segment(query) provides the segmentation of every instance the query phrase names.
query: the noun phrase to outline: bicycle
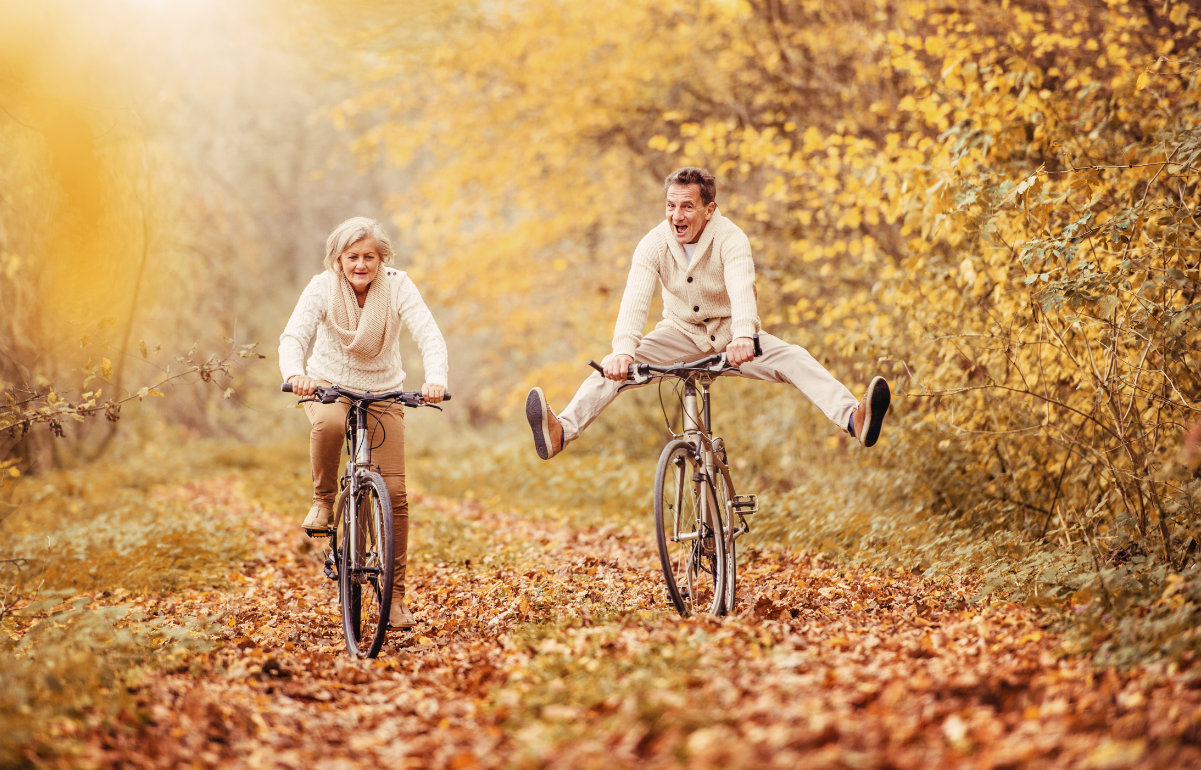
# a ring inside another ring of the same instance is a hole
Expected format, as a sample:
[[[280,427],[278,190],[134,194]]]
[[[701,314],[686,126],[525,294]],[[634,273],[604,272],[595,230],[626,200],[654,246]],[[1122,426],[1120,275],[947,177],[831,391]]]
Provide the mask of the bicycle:
[[[718,615],[734,612],[736,588],[736,539],[750,530],[747,517],[757,512],[757,496],[735,494],[723,438],[712,435],[710,386],[715,378],[738,371],[721,352],[692,362],[665,365],[631,363],[626,380],[618,390],[673,378],[681,384],[681,431],[675,433],[665,407],[663,412],[672,436],[659,455],[654,486],[654,511],[657,545],[669,597],[682,618],[702,610]],[[754,353],[758,357],[762,352],[758,337],[754,335]],[[602,367],[590,359],[587,364],[603,373]]]
[[[373,658],[378,654],[387,631],[394,577],[394,538],[391,500],[384,479],[371,461],[371,444],[369,432],[370,405],[376,403],[397,403],[407,407],[429,407],[441,410],[439,405],[426,403],[419,392],[360,393],[333,385],[317,388],[313,395],[301,398],[300,403],[311,401],[329,404],[342,399],[350,405],[346,419],[347,461],[341,478],[325,558],[325,576],[337,581],[343,628],[349,655],[358,658]],[[291,383],[283,383],[282,392],[293,392]],[[451,399],[448,392],[442,400]]]

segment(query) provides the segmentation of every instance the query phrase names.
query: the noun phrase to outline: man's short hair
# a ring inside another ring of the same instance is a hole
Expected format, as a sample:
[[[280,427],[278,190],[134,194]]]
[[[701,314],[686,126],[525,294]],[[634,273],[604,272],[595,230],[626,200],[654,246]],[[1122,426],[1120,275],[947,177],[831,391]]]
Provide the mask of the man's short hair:
[[[714,202],[716,197],[716,184],[715,177],[704,169],[697,167],[683,167],[673,172],[665,178],[664,193],[673,185],[679,185],[684,186],[694,184],[699,185],[702,203],[704,205]]]

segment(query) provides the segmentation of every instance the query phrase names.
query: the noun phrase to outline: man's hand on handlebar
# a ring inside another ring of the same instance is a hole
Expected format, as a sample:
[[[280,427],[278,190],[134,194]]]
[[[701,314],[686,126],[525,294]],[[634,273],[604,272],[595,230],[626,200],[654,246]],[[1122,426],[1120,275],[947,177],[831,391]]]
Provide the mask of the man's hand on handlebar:
[[[755,355],[755,349],[754,340],[750,337],[738,337],[731,341],[728,345],[725,350],[727,361],[731,366],[737,367],[754,359]]]
[[[292,392],[297,395],[303,397],[308,397],[313,395],[318,385],[317,380],[303,375],[294,375],[288,379],[288,383],[292,386]]]
[[[610,354],[602,360],[603,373],[605,377],[611,380],[622,382],[626,381],[629,371],[629,366],[634,363],[634,358],[627,354]]]
[[[422,397],[427,403],[436,404],[441,402],[446,392],[446,386],[436,383],[427,382],[422,385],[421,392]]]

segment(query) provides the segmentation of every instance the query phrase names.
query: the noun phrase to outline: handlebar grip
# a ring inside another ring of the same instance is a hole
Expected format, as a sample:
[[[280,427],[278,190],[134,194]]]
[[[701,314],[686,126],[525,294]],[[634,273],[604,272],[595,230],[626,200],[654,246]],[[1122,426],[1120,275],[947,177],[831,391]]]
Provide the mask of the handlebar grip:
[[[293,392],[293,388],[291,383],[286,382],[281,385],[281,391],[287,393]]]
[[[753,348],[754,356],[757,357],[761,356],[763,352],[760,340],[759,332],[753,335]]]
[[[598,363],[591,359],[587,359],[587,364],[593,368],[598,372],[603,374],[604,370],[602,366]]]
[[[451,394],[447,391],[443,396],[442,401],[447,401],[451,400]]]

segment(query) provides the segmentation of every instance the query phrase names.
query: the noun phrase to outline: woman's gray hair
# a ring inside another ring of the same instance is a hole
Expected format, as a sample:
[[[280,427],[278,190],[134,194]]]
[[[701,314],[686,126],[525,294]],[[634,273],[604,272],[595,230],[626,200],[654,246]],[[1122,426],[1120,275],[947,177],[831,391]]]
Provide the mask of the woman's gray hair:
[[[394,254],[390,241],[377,221],[366,217],[354,217],[344,221],[333,230],[327,238],[324,265],[328,269],[337,273],[337,263],[341,255],[348,247],[369,236],[376,240],[382,264],[387,264],[392,261]]]

